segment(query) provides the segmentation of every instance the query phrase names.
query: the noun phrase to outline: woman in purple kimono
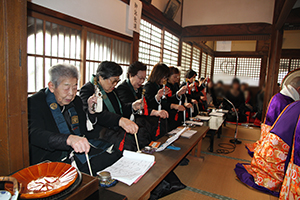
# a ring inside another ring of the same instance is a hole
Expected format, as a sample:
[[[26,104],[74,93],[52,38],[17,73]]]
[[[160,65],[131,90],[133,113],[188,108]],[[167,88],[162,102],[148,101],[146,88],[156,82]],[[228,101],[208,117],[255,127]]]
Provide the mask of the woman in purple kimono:
[[[294,132],[297,124],[300,113],[300,101],[290,104],[284,109],[275,122],[270,131],[270,132],[258,147],[256,148],[251,164],[247,163],[238,163],[236,166],[235,171],[238,178],[244,183],[253,188],[272,195],[278,196],[283,182],[286,167],[290,160],[291,150],[292,145],[293,141]]]
[[[246,149],[248,150],[248,153],[252,158],[256,147],[260,145],[265,139],[269,132],[272,126],[275,122],[277,118],[284,108],[289,104],[300,99],[299,90],[300,92],[300,69],[298,69],[291,72],[283,79],[282,83],[282,87],[281,91],[273,96],[270,101],[267,110],[264,122],[261,125],[261,136],[259,140],[254,143],[250,144],[245,144]]]

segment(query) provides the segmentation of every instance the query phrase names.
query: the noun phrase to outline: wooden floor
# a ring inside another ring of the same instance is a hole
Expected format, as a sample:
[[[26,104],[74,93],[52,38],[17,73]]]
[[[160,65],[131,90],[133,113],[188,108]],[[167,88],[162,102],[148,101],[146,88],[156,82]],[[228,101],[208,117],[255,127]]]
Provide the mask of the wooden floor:
[[[203,200],[218,199],[226,199],[230,200],[234,199],[249,200],[274,200],[278,198],[265,194],[249,188],[237,180],[235,175],[234,168],[237,162],[250,162],[252,158],[248,155],[244,145],[246,143],[251,143],[260,138],[260,130],[257,128],[239,126],[238,138],[242,141],[242,144],[236,146],[235,152],[228,154],[223,154],[211,153],[207,151],[209,144],[209,138],[204,139],[202,147],[202,154],[204,157],[204,162],[194,157],[188,156],[190,162],[188,166],[178,166],[175,171],[175,172],[180,179],[187,187],[187,188],[172,194],[162,199],[165,200],[181,200],[185,199],[190,200],[199,199]],[[227,125],[226,127],[223,127],[223,133],[220,139],[215,138],[215,144],[214,151],[219,148],[217,144],[224,143],[229,143],[229,139],[233,138],[235,126],[231,125]]]

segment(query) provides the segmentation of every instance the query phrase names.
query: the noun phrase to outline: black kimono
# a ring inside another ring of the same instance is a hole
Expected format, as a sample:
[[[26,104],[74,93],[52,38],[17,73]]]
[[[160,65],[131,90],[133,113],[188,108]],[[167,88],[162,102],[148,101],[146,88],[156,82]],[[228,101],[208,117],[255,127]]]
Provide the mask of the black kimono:
[[[28,98],[28,116],[29,136],[30,158],[30,164],[36,164],[46,160],[55,161],[61,161],[63,155],[69,154],[72,149],[66,142],[70,134],[60,133],[59,129],[51,112],[50,108],[47,103],[45,89],[39,90],[39,92]],[[83,110],[83,108],[81,100],[77,95],[74,100],[68,105],[63,109],[61,109],[66,122],[71,119],[67,119],[68,115],[65,115],[65,111],[70,107],[74,107],[78,116],[79,123],[79,127],[81,135],[85,135],[88,139],[92,139],[97,138],[99,129],[95,129],[91,132],[88,132],[86,126],[86,114]],[[100,170],[110,165],[118,159],[118,155],[110,154],[105,153],[97,160],[103,164],[96,163],[91,161],[91,163],[93,170]],[[83,166],[77,165],[81,171],[88,172],[88,168],[84,164]],[[71,134],[74,134],[71,129],[70,130]],[[70,163],[70,160],[64,161]],[[89,118],[93,118],[90,114]]]
[[[127,134],[119,125],[119,121],[121,117],[129,118],[132,113],[132,102],[124,103],[120,101],[122,112],[121,112],[119,104],[117,98],[119,99],[118,95],[115,93],[116,89],[112,92],[106,94],[110,101],[116,113],[110,112],[104,102],[103,105],[103,112],[95,114],[97,120],[97,124],[93,126],[96,127],[100,126],[101,131],[100,138],[108,141],[116,145],[121,152],[125,149],[135,151],[137,150],[136,144],[134,138],[131,134]],[[88,98],[94,94],[94,86],[90,81],[81,88],[80,92],[80,96],[82,100],[84,107],[84,111],[88,112],[88,106],[87,102]],[[139,130],[137,134],[138,135],[140,148],[142,148],[146,145],[148,145],[151,140],[146,125],[139,124]],[[124,139],[124,148],[121,148],[121,144]],[[143,134],[146,132],[148,134]]]
[[[169,126],[169,131],[174,129],[183,124],[183,116],[184,112],[183,111],[177,112],[177,110],[171,109],[169,112],[168,124]],[[177,94],[176,93],[180,90],[178,83],[172,84],[168,82],[166,85],[166,86],[170,88],[172,92],[172,96]],[[181,95],[181,97],[176,96],[170,100],[172,104],[173,103],[178,105],[181,100],[181,105],[184,105],[185,99],[185,95]]]

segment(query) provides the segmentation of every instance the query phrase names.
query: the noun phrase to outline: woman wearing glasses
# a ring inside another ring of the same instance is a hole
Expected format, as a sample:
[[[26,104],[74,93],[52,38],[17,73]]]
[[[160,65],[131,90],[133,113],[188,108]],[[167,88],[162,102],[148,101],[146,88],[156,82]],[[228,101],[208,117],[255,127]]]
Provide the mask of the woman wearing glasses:
[[[115,92],[115,87],[120,80],[119,78],[122,73],[122,69],[116,62],[103,61],[98,67],[96,74],[92,77],[91,81],[87,83],[81,88],[80,92],[80,96],[83,102],[85,112],[89,112],[88,107],[87,100],[92,96],[93,102],[98,106],[100,106],[96,104],[101,104],[101,109],[97,111],[95,110],[90,110],[96,117],[96,122],[92,126],[101,126],[101,129],[106,128],[110,129],[114,131],[119,131],[120,127],[124,129],[126,133],[133,134],[137,133],[139,128],[137,124],[132,121],[128,119],[132,113],[132,111],[136,111],[140,108],[141,102],[140,100],[134,101],[133,103],[129,103],[123,104],[120,100]],[[115,135],[106,133],[102,138],[107,140],[113,143],[118,143],[120,138],[125,138],[121,141],[119,149],[122,151],[124,146],[125,139],[126,134],[125,135],[121,133],[119,138],[116,133]],[[108,138],[110,137],[107,135],[114,136],[114,138]],[[98,98],[101,98],[99,103]],[[102,130],[102,133],[107,131]],[[123,146],[121,144],[123,141]],[[97,94],[94,93],[97,91]]]
[[[117,87],[116,92],[121,101],[126,104],[127,103],[132,103],[137,100],[142,98],[143,84],[146,78],[146,72],[147,66],[144,64],[138,61],[135,62],[129,66],[128,70],[127,75],[128,78],[125,80]],[[148,111],[149,115],[152,116],[160,117],[164,119],[168,117],[168,112],[164,110],[159,110],[149,108]]]

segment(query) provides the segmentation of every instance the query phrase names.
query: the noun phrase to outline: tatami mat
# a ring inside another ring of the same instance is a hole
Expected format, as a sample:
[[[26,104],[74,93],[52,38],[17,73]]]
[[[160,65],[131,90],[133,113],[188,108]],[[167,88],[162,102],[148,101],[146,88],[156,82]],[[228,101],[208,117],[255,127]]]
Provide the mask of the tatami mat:
[[[234,171],[236,163],[244,161],[251,161],[251,157],[247,153],[247,151],[244,146],[246,143],[257,140],[260,136],[260,132],[259,128],[250,128],[239,126],[238,138],[241,138],[242,144],[236,146],[235,152],[228,154],[221,154],[211,153],[207,151],[209,144],[209,138],[205,138],[202,145],[202,156],[204,156],[204,160],[189,156],[190,162],[188,166],[178,166],[175,170],[175,172],[182,182],[188,186],[187,188],[163,198],[163,200],[184,199],[192,200],[195,199],[225,199],[232,200],[230,199],[253,200],[275,200],[276,198],[247,187],[237,180]],[[229,143],[229,139],[233,138],[235,126],[231,125],[227,125],[223,130],[222,137],[220,138],[215,137],[214,153],[218,147],[218,143]]]

